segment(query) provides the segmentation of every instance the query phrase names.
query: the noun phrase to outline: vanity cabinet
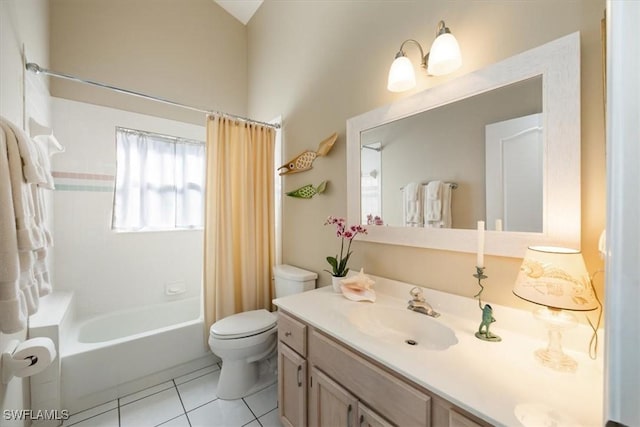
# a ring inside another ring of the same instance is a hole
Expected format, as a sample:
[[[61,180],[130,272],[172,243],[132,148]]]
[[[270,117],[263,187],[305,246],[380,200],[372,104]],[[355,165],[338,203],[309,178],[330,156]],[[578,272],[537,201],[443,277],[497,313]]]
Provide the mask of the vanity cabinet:
[[[278,391],[279,413],[282,422],[285,427],[296,427],[306,425],[307,413],[307,365],[306,360],[292,350],[287,346],[279,342],[278,347],[278,376],[279,386]]]
[[[313,383],[310,389],[309,400],[309,427],[334,426],[388,427],[394,426],[369,408],[356,397],[325,374],[316,367],[311,367],[311,376]]]
[[[489,425],[429,391],[408,381],[395,373],[353,350],[346,345],[305,324],[280,310],[278,324],[278,360],[279,364],[278,379],[279,414],[283,425],[298,427],[309,426],[314,427],[355,426],[385,427],[400,426],[450,427],[473,427]]]
[[[315,367],[312,367],[309,399],[309,420],[308,424],[310,427],[333,426],[354,426],[356,418],[356,410],[358,403],[357,398],[337,383],[323,373]]]
[[[306,354],[306,325],[279,311],[278,322],[278,400],[279,414],[282,424],[286,427],[297,427],[307,425],[307,362],[305,358]]]

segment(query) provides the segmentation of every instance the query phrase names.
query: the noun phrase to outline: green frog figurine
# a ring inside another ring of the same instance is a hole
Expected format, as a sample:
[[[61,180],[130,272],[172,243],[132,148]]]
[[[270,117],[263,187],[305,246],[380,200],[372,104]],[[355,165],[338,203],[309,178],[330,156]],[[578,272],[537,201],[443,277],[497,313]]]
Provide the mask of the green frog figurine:
[[[477,273],[473,276],[478,279],[478,284],[481,289],[474,297],[478,298],[479,307],[482,312],[482,320],[475,336],[479,339],[492,342],[500,342],[502,338],[490,332],[490,324],[497,320],[493,317],[493,312],[492,308],[489,304],[485,304],[483,308],[481,301],[481,295],[484,289],[484,288],[480,280],[488,278],[484,274],[484,267],[476,267]]]

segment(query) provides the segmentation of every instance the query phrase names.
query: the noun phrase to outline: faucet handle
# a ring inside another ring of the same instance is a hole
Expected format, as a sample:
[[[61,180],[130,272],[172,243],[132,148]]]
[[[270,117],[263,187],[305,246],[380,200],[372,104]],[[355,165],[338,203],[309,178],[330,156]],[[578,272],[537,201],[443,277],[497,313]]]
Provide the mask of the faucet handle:
[[[414,302],[415,301],[424,302],[425,300],[422,289],[418,287],[415,287],[410,290],[410,294],[412,297]]]

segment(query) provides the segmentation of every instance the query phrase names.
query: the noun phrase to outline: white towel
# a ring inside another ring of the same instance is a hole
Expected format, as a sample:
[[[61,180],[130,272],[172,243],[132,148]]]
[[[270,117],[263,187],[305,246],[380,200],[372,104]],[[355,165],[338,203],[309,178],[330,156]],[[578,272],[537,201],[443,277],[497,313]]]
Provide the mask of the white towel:
[[[53,176],[51,172],[51,163],[49,155],[48,140],[40,137],[34,137],[33,139],[34,145],[37,151],[38,157],[38,162],[42,169],[44,176],[46,182],[37,183],[40,188],[41,187],[52,190],[55,189],[54,183]]]
[[[19,250],[33,250],[43,247],[44,242],[42,233],[37,226],[35,220],[35,210],[31,187],[25,180],[23,175],[22,162],[19,151],[17,139],[11,128],[4,121],[0,121],[0,126],[4,132],[6,144],[6,149],[3,153],[8,159],[9,183],[12,193],[12,204],[15,216],[15,223]]]
[[[0,333],[15,333],[27,327],[27,317],[37,311],[40,296],[46,295],[51,289],[46,265],[47,247],[51,242],[44,228],[44,204],[37,184],[46,183],[46,176],[38,174],[44,169],[39,168],[37,158],[32,162],[25,160],[24,156],[37,156],[34,146],[24,146],[28,137],[14,124],[0,118]]]
[[[0,333],[14,333],[26,328],[28,312],[24,295],[20,288],[20,261],[18,255],[18,246],[15,225],[16,224],[14,210],[5,132],[0,127]]]
[[[422,197],[421,185],[414,182],[410,182],[403,187],[403,210],[404,226],[421,227],[423,224],[422,205],[421,201]]]
[[[19,152],[23,164],[22,168],[25,181],[29,183],[45,185],[53,181],[50,169],[48,171],[46,165],[42,164],[41,155],[34,141],[19,127],[10,121],[0,115],[0,122],[12,131],[16,139]]]
[[[453,189],[451,183],[444,183],[441,190],[442,209],[441,228],[452,228],[452,211],[451,207],[452,195],[452,191]]]
[[[452,225],[451,198],[452,191],[451,184],[447,183],[442,183],[439,190],[439,200],[441,207],[439,220],[428,220],[426,217],[426,205],[425,208],[425,227],[438,228],[451,228]],[[428,201],[426,193],[425,195],[425,206]],[[425,186],[425,193],[427,192],[427,188]]]
[[[442,202],[441,197],[441,193],[442,181],[431,181],[426,185],[425,190],[425,205],[424,209],[425,215],[425,222],[430,221],[440,221],[441,219]]]

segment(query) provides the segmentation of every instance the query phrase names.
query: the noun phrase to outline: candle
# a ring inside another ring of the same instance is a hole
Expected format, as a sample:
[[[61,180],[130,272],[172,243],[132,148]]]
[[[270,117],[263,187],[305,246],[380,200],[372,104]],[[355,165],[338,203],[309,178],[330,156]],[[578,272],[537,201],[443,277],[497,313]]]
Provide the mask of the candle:
[[[478,237],[477,260],[477,267],[482,268],[484,267],[484,241],[485,221],[478,221],[477,225],[478,233]]]
[[[495,231],[502,231],[502,220],[500,219],[496,219],[495,222]]]

